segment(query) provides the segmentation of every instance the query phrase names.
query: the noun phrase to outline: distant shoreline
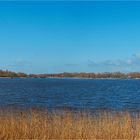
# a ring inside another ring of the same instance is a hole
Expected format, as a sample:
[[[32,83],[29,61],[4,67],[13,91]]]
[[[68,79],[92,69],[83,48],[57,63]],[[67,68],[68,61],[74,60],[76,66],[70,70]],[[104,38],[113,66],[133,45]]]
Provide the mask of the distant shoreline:
[[[69,73],[68,72],[49,74],[46,73],[42,74],[28,74],[21,72],[14,72],[6,70],[7,71],[0,70],[0,78],[63,78],[84,79],[140,79],[140,72],[123,73],[119,72],[114,72],[110,73],[112,72],[96,73],[89,73],[83,72],[75,73],[77,72]]]
[[[83,79],[88,80],[88,79],[91,80],[140,80],[140,78],[91,78],[77,77],[43,77],[45,78],[37,77],[0,77],[0,79],[81,79],[85,80]]]

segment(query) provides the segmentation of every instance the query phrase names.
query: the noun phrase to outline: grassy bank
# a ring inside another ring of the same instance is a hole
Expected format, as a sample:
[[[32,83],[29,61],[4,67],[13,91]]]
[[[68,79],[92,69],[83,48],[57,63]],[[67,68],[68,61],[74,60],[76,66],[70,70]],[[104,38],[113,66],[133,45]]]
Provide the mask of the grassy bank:
[[[88,113],[72,113],[68,111],[63,111],[65,112],[59,113],[55,112],[50,114],[42,112],[35,111],[27,112],[18,112],[12,113],[2,112],[1,110],[0,117],[0,139],[131,139],[129,140],[136,139],[140,139],[140,118],[138,114],[133,117],[128,113],[116,113],[114,114],[105,112],[103,113],[99,113],[95,115]]]

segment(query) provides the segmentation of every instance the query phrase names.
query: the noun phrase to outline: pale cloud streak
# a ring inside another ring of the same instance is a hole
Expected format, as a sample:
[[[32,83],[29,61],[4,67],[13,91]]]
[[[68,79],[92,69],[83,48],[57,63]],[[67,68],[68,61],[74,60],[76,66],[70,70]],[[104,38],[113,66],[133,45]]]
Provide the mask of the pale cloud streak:
[[[89,68],[93,68],[105,71],[116,71],[127,72],[140,71],[140,53],[135,53],[137,54],[132,55],[132,57],[128,59],[124,60],[120,59],[116,60],[108,60],[97,62],[96,62],[92,60],[88,60],[88,66]]]
[[[31,66],[31,62],[28,61],[23,59],[19,59],[9,62],[11,64],[8,64],[2,67],[4,69],[10,69],[13,68],[11,69],[15,68],[19,68],[30,67]]]

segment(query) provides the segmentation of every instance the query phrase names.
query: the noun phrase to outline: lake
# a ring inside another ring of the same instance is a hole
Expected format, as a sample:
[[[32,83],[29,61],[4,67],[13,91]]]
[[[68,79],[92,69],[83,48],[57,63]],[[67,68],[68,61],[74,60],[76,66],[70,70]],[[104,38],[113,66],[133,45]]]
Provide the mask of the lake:
[[[0,107],[7,107],[30,108],[47,108],[49,109],[64,108],[64,107],[72,109],[96,109],[119,110],[140,110],[140,80],[124,79],[126,80],[116,79],[118,80],[112,79],[59,79],[55,78],[53,79],[49,78],[43,79],[25,79],[15,78],[11,79],[7,78],[0,78]]]

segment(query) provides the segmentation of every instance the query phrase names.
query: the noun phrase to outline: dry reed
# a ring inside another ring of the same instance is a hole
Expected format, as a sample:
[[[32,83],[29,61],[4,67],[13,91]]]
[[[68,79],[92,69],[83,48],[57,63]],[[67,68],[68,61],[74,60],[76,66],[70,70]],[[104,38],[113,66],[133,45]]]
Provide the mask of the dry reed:
[[[101,139],[131,139],[129,140],[136,139],[140,139],[140,119],[139,115],[137,115],[133,116],[128,113],[108,113],[108,112],[93,114],[95,115],[88,113],[73,113],[69,111],[66,111],[59,113],[56,112],[50,113],[34,111],[28,112],[20,112],[12,113],[14,112],[8,113],[4,112],[4,114],[1,110],[0,117],[0,139],[55,139],[94,139],[92,140]]]

